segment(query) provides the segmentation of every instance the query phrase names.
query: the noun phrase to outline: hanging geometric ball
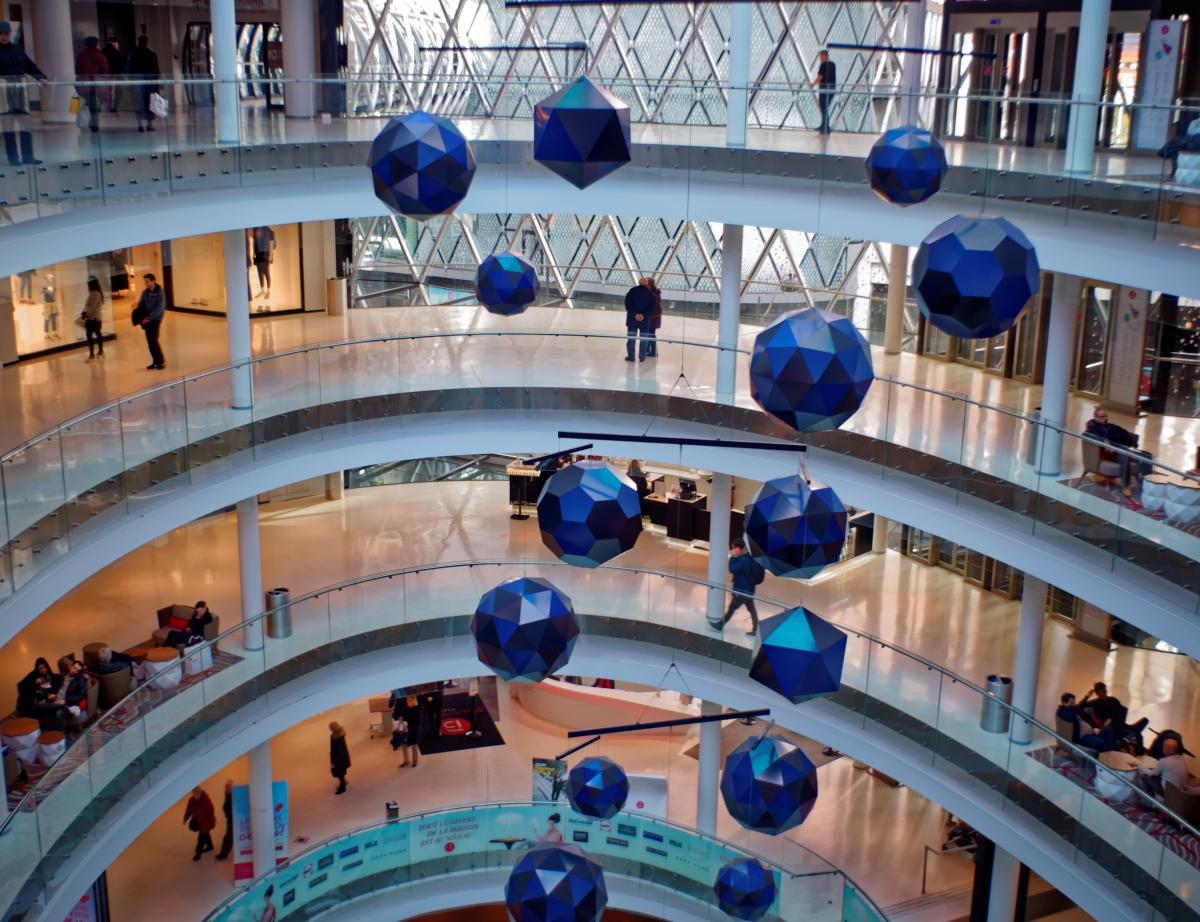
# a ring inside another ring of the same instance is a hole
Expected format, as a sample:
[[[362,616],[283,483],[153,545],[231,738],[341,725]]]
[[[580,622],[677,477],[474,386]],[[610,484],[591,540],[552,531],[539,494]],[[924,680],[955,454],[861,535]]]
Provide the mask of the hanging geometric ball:
[[[419,110],[406,116],[391,119],[375,138],[370,151],[369,164],[373,177],[375,194],[391,210],[418,220],[452,212],[467,194],[476,170],[476,163],[466,139],[450,120]]]
[[[752,678],[796,704],[836,692],[840,686],[847,641],[847,635],[806,608],[797,607],[762,620],[750,671]]]
[[[582,75],[577,80],[538,103],[534,110],[534,159],[582,190],[631,160],[630,109],[620,99]]]
[[[753,858],[744,857],[731,860],[719,868],[713,889],[720,909],[726,914],[736,919],[755,920],[762,918],[770,909],[776,897],[776,885],[773,873]]]
[[[490,313],[506,316],[511,316],[522,313],[530,303],[536,299],[538,292],[538,282],[535,266],[521,255],[510,251],[485,256],[478,268],[476,279],[476,292],[481,302]]]
[[[1009,330],[1039,286],[1039,265],[1034,247],[1025,235],[1007,219],[968,217],[959,215],[937,226],[920,244],[913,264],[913,286],[917,303],[928,322],[949,335],[966,339],[991,338]]]
[[[817,799],[817,769],[801,750],[779,737],[768,735],[760,741],[757,736],[749,737],[731,751],[725,762],[720,787],[726,807],[731,816],[744,827],[771,835],[777,835],[801,824],[810,813]]]
[[[607,904],[607,891],[602,868],[577,846],[540,844],[532,847],[517,860],[505,886],[505,904],[512,922],[599,922]]]
[[[619,765],[606,756],[585,758],[573,767],[569,774],[567,788],[568,799],[575,810],[585,815],[605,819],[612,817],[622,809],[628,796],[630,787],[626,774]]]
[[[872,190],[883,200],[905,207],[926,201],[938,191],[948,170],[944,149],[938,140],[927,130],[910,125],[889,129],[875,142],[865,161],[866,174]]]
[[[798,431],[820,431],[838,428],[857,411],[874,379],[871,357],[867,343],[849,319],[818,308],[808,308],[784,315],[762,330],[755,339],[749,370],[751,396],[767,412]]]
[[[508,580],[488,591],[481,597],[470,625],[479,660],[507,681],[538,682],[566,665],[580,631],[571,600],[546,579],[521,577]]]
[[[590,568],[597,567],[633,547],[642,529],[640,502],[635,485],[628,477],[601,461],[581,461],[555,472],[545,484],[537,502],[539,528],[543,542],[556,556],[570,564]]]
[[[760,565],[775,575],[808,580],[839,559],[845,541],[848,517],[845,507],[832,488],[821,485],[810,485],[802,477],[792,475],[768,481],[762,485],[745,511],[744,530],[750,552]]]

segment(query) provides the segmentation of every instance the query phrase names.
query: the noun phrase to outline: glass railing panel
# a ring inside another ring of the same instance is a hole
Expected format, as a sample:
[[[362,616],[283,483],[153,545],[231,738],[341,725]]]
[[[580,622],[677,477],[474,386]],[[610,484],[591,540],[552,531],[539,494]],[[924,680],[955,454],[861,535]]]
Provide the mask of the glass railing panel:
[[[353,425],[358,422],[397,415],[393,395],[402,391],[406,384],[420,380],[408,374],[401,359],[411,359],[419,350],[413,343],[403,340],[381,339],[350,346],[336,346],[320,349],[318,353],[322,413],[321,427]]]
[[[407,606],[409,575],[383,580],[372,580],[344,587],[329,594],[328,599],[331,616],[329,626],[330,635],[333,640],[355,641],[361,644],[370,643],[366,635],[386,629],[406,626],[408,622]],[[412,582],[419,584],[421,579],[417,576]],[[420,593],[420,586],[414,586],[414,591]]]
[[[927,749],[932,748],[931,730],[937,725],[939,713],[939,689],[941,673],[930,666],[886,644],[875,642],[871,651],[865,691],[871,700],[865,705],[868,719],[893,731]]]
[[[814,873],[793,877],[784,871],[776,876],[777,899],[772,913],[783,922],[802,922],[807,919],[822,922],[843,922],[843,880],[840,875],[828,873]]]
[[[67,518],[63,509],[66,499],[61,436],[57,433],[30,443],[18,452],[4,458],[0,465],[0,476],[3,480],[15,588],[19,588],[50,561],[66,551]]]
[[[249,658],[261,662],[265,671],[272,673],[269,678],[272,683],[281,680],[285,673],[293,673],[299,667],[314,668],[314,661],[306,658],[310,652],[324,647],[337,635],[331,624],[331,614],[339,611],[341,592],[353,592],[352,588],[315,597],[292,600],[289,605],[261,618],[262,651],[250,651]]]
[[[1009,727],[1010,738],[1007,764],[1006,809],[1016,809],[1035,818],[1040,824],[1065,841],[1075,842],[1075,822],[1081,813],[1083,799],[1091,794],[1076,781],[1090,771],[1090,764],[1080,752],[1036,723],[1031,723],[1014,714]],[[1014,742],[1012,738],[1020,733],[1019,727],[1028,727],[1029,743]]]
[[[986,802],[997,804],[1003,800],[1007,788],[1008,734],[1011,715],[1002,702],[983,694],[969,683],[946,674],[941,674],[935,727],[937,732],[931,747],[934,767],[949,774],[953,778],[974,780],[990,791],[979,789],[978,796]]]
[[[299,437],[319,440],[321,385],[318,349],[311,349],[255,360],[252,367],[255,458],[267,456],[284,442]]]
[[[1114,570],[1118,572],[1148,571],[1161,576],[1178,589],[1191,593],[1200,592],[1200,477],[1178,469],[1165,466],[1133,453],[1117,452],[1118,475],[1124,477],[1130,496],[1122,498],[1117,508]],[[1102,491],[1104,484],[1094,483],[1086,486],[1092,493],[1109,501],[1116,500],[1117,483]]]
[[[39,869],[42,853],[37,813],[31,809],[18,811],[6,818],[3,831],[0,835],[0,903],[6,908],[12,906],[22,892],[35,894],[41,891],[43,882]]]
[[[1193,913],[1200,913],[1200,888],[1196,866],[1170,846],[1170,838],[1161,849],[1161,866],[1157,875],[1157,881],[1174,897],[1160,900],[1158,910],[1160,918],[1170,918],[1172,913],[1178,913],[1178,907],[1183,905]],[[1189,835],[1188,831],[1181,828],[1174,819],[1168,818],[1166,827],[1169,837],[1177,832],[1181,835]]]
[[[252,366],[247,364],[235,368],[218,370],[185,381],[185,395],[191,476],[194,483],[230,468],[251,461],[253,455],[247,450],[252,446],[253,418]]]
[[[1161,821],[1158,815],[1161,806],[1152,798],[1133,787],[1136,782],[1136,771],[1118,773],[1097,764],[1092,780],[1093,796],[1084,798],[1080,814],[1076,845],[1080,852],[1134,892],[1150,893],[1157,879],[1162,860],[1162,844],[1146,833],[1131,817],[1138,816],[1157,826]]]
[[[109,710],[86,731],[81,742],[88,752],[96,798],[101,810],[106,811],[114,806],[144,778],[142,758],[146,746],[145,727],[140,715],[146,707],[147,694],[130,696]]]
[[[131,508],[137,502],[158,497],[188,485],[188,440],[186,394],[182,382],[167,385],[120,402],[119,408],[126,467],[126,493]]]
[[[69,527],[75,529],[85,525],[95,516],[125,501],[124,478],[126,468],[119,408],[115,405],[94,412],[62,430],[61,436],[65,491],[69,501],[66,510]]]
[[[36,813],[38,837],[43,857],[68,855],[74,847],[73,834],[61,841],[64,834],[76,824],[81,823],[85,829],[92,824],[93,801],[95,793],[92,783],[89,761],[83,753],[74,751],[73,747],[47,770],[43,785],[50,788],[48,795],[38,803]]]

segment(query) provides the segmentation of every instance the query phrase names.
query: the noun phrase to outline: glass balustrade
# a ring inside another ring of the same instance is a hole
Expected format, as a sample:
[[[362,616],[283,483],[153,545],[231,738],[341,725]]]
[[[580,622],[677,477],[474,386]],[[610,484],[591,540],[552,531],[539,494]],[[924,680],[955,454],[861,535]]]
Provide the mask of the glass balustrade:
[[[671,684],[670,662],[692,655],[699,667],[744,676],[752,657],[752,641],[733,631],[728,639],[707,629],[705,611],[709,584],[699,579],[616,565],[586,571],[556,561],[486,560],[443,563],[362,577],[295,598],[286,609],[288,629],[268,612],[255,617],[267,636],[262,649],[246,650],[240,624],[145,677],[146,682],[93,723],[11,812],[0,831],[0,905],[7,907],[4,920],[15,918],[41,893],[54,893],[72,856],[105,830],[110,810],[162,783],[243,724],[293,699],[291,685],[314,672],[381,649],[437,640],[470,645],[470,616],[483,592],[507,578],[535,575],[549,579],[573,600],[584,637],[632,642],[671,651],[663,660],[664,681]],[[838,625],[848,636],[841,689],[829,698],[838,720],[873,734],[882,746],[895,739],[917,745],[931,771],[968,789],[976,800],[1037,829],[1072,861],[1093,863],[1160,918],[1200,920],[1200,893],[1197,889],[1200,832],[1141,790],[1129,773],[1112,771],[1051,729],[935,663],[847,625]],[[803,732],[803,711],[778,698],[772,715],[780,724]],[[782,603],[758,597],[763,618],[788,608]],[[616,662],[613,677],[647,681],[645,661],[638,660],[638,676],[623,676]],[[995,710],[997,733],[982,728],[984,708]]]

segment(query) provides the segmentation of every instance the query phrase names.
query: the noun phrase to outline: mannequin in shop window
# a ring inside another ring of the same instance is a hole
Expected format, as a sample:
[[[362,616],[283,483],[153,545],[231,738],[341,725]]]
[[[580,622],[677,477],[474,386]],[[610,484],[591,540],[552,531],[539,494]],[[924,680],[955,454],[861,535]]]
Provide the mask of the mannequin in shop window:
[[[276,245],[275,232],[268,226],[260,226],[253,229],[251,236],[252,261],[258,276],[259,291],[255,298],[264,299],[269,299],[271,286],[271,268]]]
[[[48,340],[57,340],[61,339],[58,329],[58,323],[59,307],[57,301],[57,291],[54,285],[54,277],[50,275],[41,291],[43,303],[44,333]]]

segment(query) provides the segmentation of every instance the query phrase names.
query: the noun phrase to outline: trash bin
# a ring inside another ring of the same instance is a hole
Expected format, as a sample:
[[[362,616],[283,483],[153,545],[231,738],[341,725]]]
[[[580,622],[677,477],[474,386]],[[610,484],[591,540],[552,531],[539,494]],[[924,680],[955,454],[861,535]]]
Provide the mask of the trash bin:
[[[1026,464],[1035,467],[1039,464],[1043,429],[1040,424],[1041,418],[1041,406],[1034,409],[1030,416],[1033,422],[1027,424],[1029,435],[1026,456]]]
[[[1012,700],[1013,689],[1011,677],[994,675],[988,676],[984,685],[985,693],[982,703],[980,726],[984,731],[994,733],[1007,733],[1009,729],[1011,713],[1009,706]]]
[[[342,277],[335,277],[327,280],[327,312],[329,316],[341,316],[345,314],[348,302],[347,279]]]
[[[284,587],[271,589],[266,592],[267,634],[270,638],[279,639],[290,637],[293,633],[292,629],[289,588]]]
[[[399,811],[398,802],[392,800],[385,803],[386,817],[386,821],[394,821],[399,819]]]

